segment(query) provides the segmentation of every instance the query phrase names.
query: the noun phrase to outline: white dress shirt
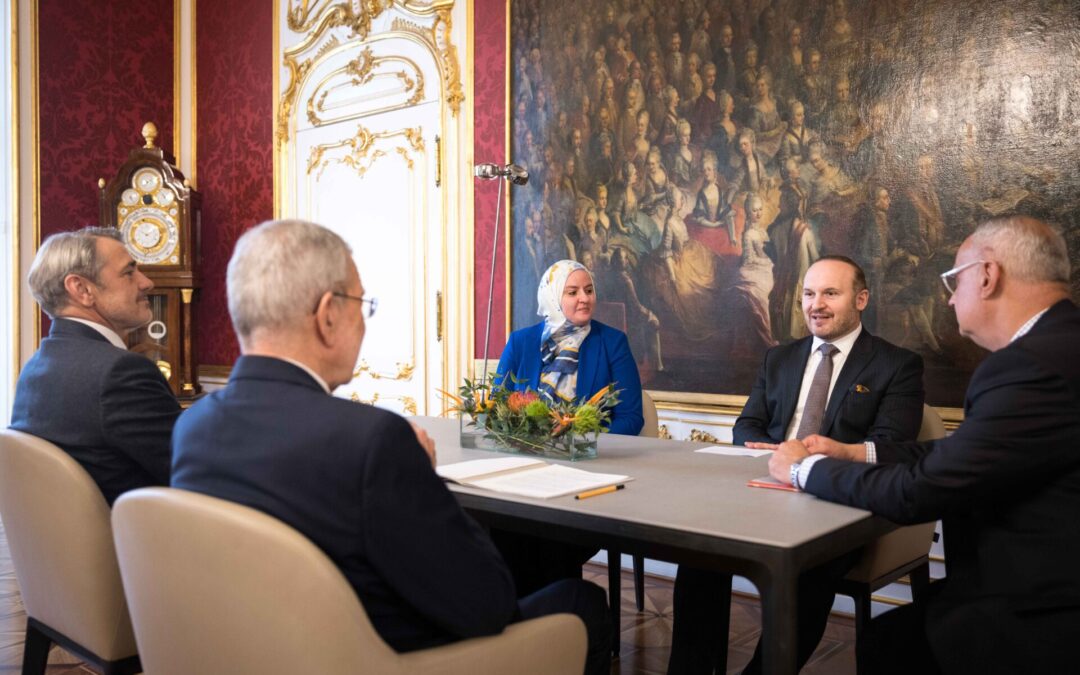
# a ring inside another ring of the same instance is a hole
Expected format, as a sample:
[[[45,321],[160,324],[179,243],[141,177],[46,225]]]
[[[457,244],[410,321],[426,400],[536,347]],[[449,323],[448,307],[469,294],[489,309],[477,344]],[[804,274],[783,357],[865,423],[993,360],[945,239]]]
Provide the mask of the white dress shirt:
[[[802,379],[801,387],[795,410],[785,435],[785,441],[794,439],[800,423],[815,373],[822,359],[822,355],[818,348],[826,341],[815,336],[812,341],[810,357],[807,362]],[[861,322],[856,328],[846,335],[831,341],[832,345],[838,350],[832,357],[833,365],[832,374],[829,386],[829,399],[837,381],[844,364],[862,330]],[[828,397],[825,404],[827,409],[828,403]]]
[[[127,350],[128,348],[126,344],[117,333],[110,328],[101,324],[81,318],[69,317],[57,317],[80,323],[92,328],[102,335],[111,343],[120,349]]]

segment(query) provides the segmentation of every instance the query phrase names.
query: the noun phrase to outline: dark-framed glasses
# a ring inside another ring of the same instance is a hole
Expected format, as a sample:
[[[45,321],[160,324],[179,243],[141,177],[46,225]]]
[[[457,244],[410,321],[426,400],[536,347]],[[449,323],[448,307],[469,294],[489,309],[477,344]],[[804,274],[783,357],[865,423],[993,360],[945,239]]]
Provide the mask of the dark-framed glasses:
[[[374,297],[370,298],[350,295],[342,292],[332,292],[333,296],[339,297],[356,301],[367,307],[365,314],[364,313],[365,318],[370,318],[375,315],[378,304],[378,299]]]
[[[979,259],[956,267],[945,272],[940,275],[942,281],[950,296],[954,294],[956,290],[958,275],[965,270],[980,264],[984,264],[991,261]]]

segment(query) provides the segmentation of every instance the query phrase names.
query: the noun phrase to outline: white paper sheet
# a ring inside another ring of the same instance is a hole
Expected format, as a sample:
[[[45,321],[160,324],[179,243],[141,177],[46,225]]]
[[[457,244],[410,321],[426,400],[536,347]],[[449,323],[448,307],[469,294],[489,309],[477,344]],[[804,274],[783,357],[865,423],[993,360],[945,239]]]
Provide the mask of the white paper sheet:
[[[708,447],[695,450],[698,453],[713,454],[735,456],[758,457],[771,454],[772,450],[763,450],[753,449],[741,446],[710,446]]]
[[[473,487],[522,496],[545,499],[584,492],[590,490],[626,482],[633,479],[626,475],[595,473],[560,465],[552,464],[543,467],[514,472],[467,482]]]

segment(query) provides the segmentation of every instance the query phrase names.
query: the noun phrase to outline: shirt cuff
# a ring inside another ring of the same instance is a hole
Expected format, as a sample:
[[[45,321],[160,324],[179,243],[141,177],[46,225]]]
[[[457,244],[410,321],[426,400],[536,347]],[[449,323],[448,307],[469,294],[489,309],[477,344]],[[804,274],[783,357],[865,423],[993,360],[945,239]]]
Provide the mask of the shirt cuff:
[[[874,441],[867,441],[864,443],[865,447],[866,455],[865,462],[871,464],[876,464],[877,460],[876,447]]]
[[[801,463],[797,477],[799,483],[794,486],[801,490],[805,489],[813,465],[818,461],[825,458],[827,455],[819,454],[815,454],[809,456],[805,459]]]

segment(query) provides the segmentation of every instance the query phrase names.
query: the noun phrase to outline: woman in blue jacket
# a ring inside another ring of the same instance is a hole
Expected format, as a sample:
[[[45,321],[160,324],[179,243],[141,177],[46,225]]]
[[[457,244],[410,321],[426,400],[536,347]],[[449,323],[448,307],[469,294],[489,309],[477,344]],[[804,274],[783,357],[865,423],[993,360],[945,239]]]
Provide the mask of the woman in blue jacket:
[[[541,323],[512,333],[502,354],[495,379],[513,390],[533,389],[551,401],[585,400],[607,385],[614,383],[620,400],[613,409],[608,432],[637,436],[643,426],[640,378],[625,333],[592,319],[596,298],[592,275],[582,264],[571,260],[562,260],[552,265],[542,276],[538,292],[539,315],[545,319]],[[598,552],[598,547],[563,544],[494,528],[489,532],[512,572],[519,597],[526,596],[560,579],[581,577],[581,565]]]
[[[643,426],[640,378],[626,335],[621,331],[591,319],[596,305],[594,281],[588,269],[574,260],[562,260],[553,264],[542,276],[537,295],[541,323],[512,333],[502,354],[497,370],[496,381],[513,390],[533,389],[551,401],[583,401],[613,382],[620,400],[612,412],[608,432],[636,436]]]

